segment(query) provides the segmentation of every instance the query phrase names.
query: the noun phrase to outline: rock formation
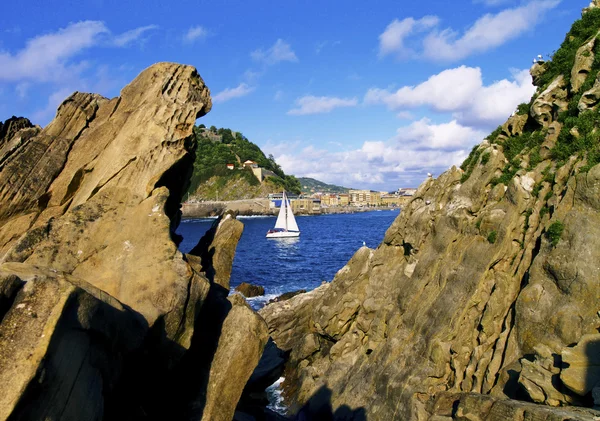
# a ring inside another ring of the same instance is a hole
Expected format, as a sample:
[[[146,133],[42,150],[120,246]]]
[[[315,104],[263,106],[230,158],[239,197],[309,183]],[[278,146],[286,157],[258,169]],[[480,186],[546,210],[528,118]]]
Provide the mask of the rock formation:
[[[580,95],[592,87],[600,69],[581,62],[573,70],[577,51],[592,51],[600,26],[600,11],[594,1],[573,33],[568,34],[556,57],[571,57],[571,67],[563,70],[564,61],[533,66],[538,91],[528,106],[529,114],[515,115],[503,128],[476,147],[460,169],[453,167],[437,179],[427,178],[387,232],[381,245],[374,250],[362,247],[330,283],[281,303],[272,303],[260,311],[277,346],[291,354],[285,372],[284,393],[292,411],[307,417],[322,413],[323,404],[315,404],[316,397],[327,396],[330,417],[344,419],[393,420],[504,420],[509,419],[594,420],[600,413],[589,408],[600,403],[600,386],[598,364],[600,317],[600,141],[600,114],[578,108]]]
[[[248,298],[253,297],[262,296],[265,292],[264,287],[257,285],[250,284],[250,283],[243,282],[234,289],[243,295]]]
[[[231,214],[219,220],[188,256],[178,251],[176,229],[180,218],[179,203],[188,183],[195,150],[192,128],[197,118],[211,110],[210,94],[194,67],[162,62],[146,69],[114,99],[75,92],[60,105],[55,118],[46,128],[34,127],[25,119],[12,119],[0,126],[0,391],[0,419],[74,419],[80,420],[123,419],[231,419],[244,386],[258,361],[267,339],[265,322],[237,298],[226,299],[233,255],[243,227]]]

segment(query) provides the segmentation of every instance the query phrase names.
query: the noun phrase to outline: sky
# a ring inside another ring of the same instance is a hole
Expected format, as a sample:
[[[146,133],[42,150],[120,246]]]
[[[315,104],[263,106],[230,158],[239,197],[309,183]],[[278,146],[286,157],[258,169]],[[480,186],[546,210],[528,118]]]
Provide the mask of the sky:
[[[59,104],[74,91],[95,92],[112,99],[145,68],[162,60],[194,65],[211,91],[213,109],[196,123],[239,131],[276,159],[286,173],[349,187],[386,191],[418,186],[430,172],[435,176],[463,161],[473,146],[509,117],[519,103],[528,102],[534,91],[528,71],[538,53],[547,58],[559,47],[567,31],[590,0],[369,0],[302,0],[220,0],[203,1],[32,0],[4,4],[0,20],[0,121],[15,115],[24,116],[43,127],[51,121]]]

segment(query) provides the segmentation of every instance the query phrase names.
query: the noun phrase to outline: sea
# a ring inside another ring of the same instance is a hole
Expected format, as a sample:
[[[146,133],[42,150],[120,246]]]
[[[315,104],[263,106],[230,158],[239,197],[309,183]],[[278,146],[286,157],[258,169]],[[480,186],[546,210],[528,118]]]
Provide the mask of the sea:
[[[237,247],[232,269],[230,284],[232,291],[242,282],[259,285],[265,288],[265,296],[247,299],[251,306],[257,311],[270,300],[286,292],[301,290],[309,291],[317,287],[323,282],[330,282],[338,271],[346,264],[357,250],[365,244],[371,248],[376,248],[382,241],[386,231],[399,213],[399,209],[393,209],[343,214],[330,214],[296,217],[301,233],[299,238],[267,239],[265,233],[275,225],[276,216],[239,216],[238,219],[244,223],[244,230]],[[179,249],[183,252],[189,252],[214,222],[214,218],[184,219],[177,230],[184,237]]]

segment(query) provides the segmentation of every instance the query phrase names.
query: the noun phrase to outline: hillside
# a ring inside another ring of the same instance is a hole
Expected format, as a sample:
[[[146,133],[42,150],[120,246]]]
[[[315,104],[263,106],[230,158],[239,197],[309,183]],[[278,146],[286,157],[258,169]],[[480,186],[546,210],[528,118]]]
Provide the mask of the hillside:
[[[530,70],[537,89],[534,97],[475,149],[460,168],[453,167],[435,179],[428,177],[388,230],[381,245],[375,249],[361,248],[331,282],[283,303],[272,304],[259,311],[268,323],[272,338],[282,350],[290,353],[283,385],[288,405],[303,419],[316,419],[323,407],[315,397],[326,396],[331,405],[328,410],[344,419],[441,421],[460,420],[598,420],[600,401],[600,319],[597,312],[600,307],[600,120],[600,1],[595,0],[571,29],[550,61],[536,63]]]
[[[264,196],[269,193],[284,189],[296,193],[300,193],[300,184],[294,176],[286,175],[271,154],[268,158],[258,146],[250,141],[239,132],[234,132],[230,129],[212,127],[208,129],[203,125],[194,127],[194,137],[197,144],[196,155],[193,167],[193,172],[187,192],[189,196],[206,199],[216,199],[218,190],[222,191],[221,200],[230,200]],[[248,160],[256,162],[258,166],[270,172],[262,183],[254,176],[251,169],[242,167],[242,163]],[[234,169],[228,169],[226,164],[234,164]],[[223,193],[228,190],[228,199]],[[235,194],[240,191],[241,195]]]
[[[303,192],[307,192],[312,193],[316,192],[331,193],[348,193],[349,188],[339,186],[331,184],[327,184],[318,180],[312,178],[304,177],[299,177],[298,180],[301,186]]]

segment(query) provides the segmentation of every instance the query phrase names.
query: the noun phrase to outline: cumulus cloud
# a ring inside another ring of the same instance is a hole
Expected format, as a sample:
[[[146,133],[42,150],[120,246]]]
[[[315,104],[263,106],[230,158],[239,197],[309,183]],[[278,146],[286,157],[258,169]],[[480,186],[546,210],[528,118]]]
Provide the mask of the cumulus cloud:
[[[332,152],[312,146],[302,148],[303,142],[286,142],[281,145],[269,145],[264,149],[273,154],[285,172],[298,176],[315,178],[325,182],[356,188],[368,188],[392,191],[400,187],[416,187],[425,179],[428,172],[438,175],[453,165],[459,164],[465,159],[473,145],[478,143],[483,139],[484,133],[461,125],[456,121],[437,124],[424,119],[399,128],[394,136],[385,141],[367,140],[359,148],[340,152]]]
[[[512,80],[503,79],[488,85],[484,85],[480,68],[461,66],[456,68],[445,70],[438,74],[431,76],[427,81],[415,86],[405,86],[393,92],[386,89],[372,88],[366,94],[364,100],[366,104],[386,104],[391,110],[407,109],[426,106],[437,112],[450,112],[462,124],[482,125],[487,126],[498,124],[512,113],[519,103],[528,101],[535,90],[532,84],[528,70],[514,71]]]
[[[520,6],[503,10],[495,14],[488,13],[478,19],[467,29],[462,33],[451,28],[440,29],[440,19],[435,16],[426,16],[420,19],[406,18],[401,21],[396,19],[390,23],[379,37],[379,57],[394,53],[401,57],[411,56],[424,58],[435,61],[456,61],[477,53],[481,53],[490,50],[518,37],[538,24],[547,12],[559,4],[561,0],[534,0]],[[507,3],[507,0],[477,0],[489,6],[496,6]],[[411,36],[412,48],[406,45]]]
[[[209,34],[208,30],[203,27],[199,25],[191,27],[190,27],[186,34],[185,33],[184,39],[185,41],[190,43],[199,40],[205,39]]]
[[[439,22],[439,18],[435,16],[427,16],[416,20],[412,17],[406,18],[401,21],[395,19],[388,25],[383,33],[379,37],[379,55],[384,56],[391,53],[397,53],[401,55],[407,55],[412,52],[409,48],[405,46],[405,39],[414,33],[422,32],[436,26]]]
[[[295,102],[297,106],[297,108],[290,109],[287,114],[292,115],[299,115],[330,113],[333,109],[343,107],[352,107],[358,104],[357,98],[341,98],[324,96],[318,97],[309,95],[297,99]]]
[[[113,43],[115,46],[122,47],[126,46],[141,38],[143,34],[154,29],[158,29],[158,25],[149,25],[140,27],[130,30],[118,35],[113,38]]]
[[[447,29],[430,33],[423,41],[424,55],[430,59],[451,61],[462,59],[476,53],[483,52],[499,46],[512,39],[516,38],[526,31],[534,27],[541,19],[547,11],[557,6],[560,0],[540,0],[531,2],[522,6],[502,11],[496,14],[487,14],[480,18],[468,29],[462,35],[451,29]]]
[[[220,103],[228,101],[232,99],[241,97],[247,95],[253,91],[255,88],[250,86],[245,83],[240,83],[237,87],[233,88],[227,88],[213,96],[212,99],[213,103]]]
[[[281,39],[278,39],[273,46],[266,50],[260,49],[255,50],[250,54],[252,59],[256,61],[270,66],[284,61],[293,62],[297,62],[298,59],[290,44],[287,43]]]
[[[70,64],[69,60],[82,51],[97,44],[101,35],[110,33],[108,29],[103,22],[95,21],[83,21],[70,24],[54,33],[39,36],[27,41],[25,48],[14,54],[6,52],[0,52],[0,81],[16,81],[31,80],[43,82],[60,80],[68,78],[84,66],[84,63]]]

